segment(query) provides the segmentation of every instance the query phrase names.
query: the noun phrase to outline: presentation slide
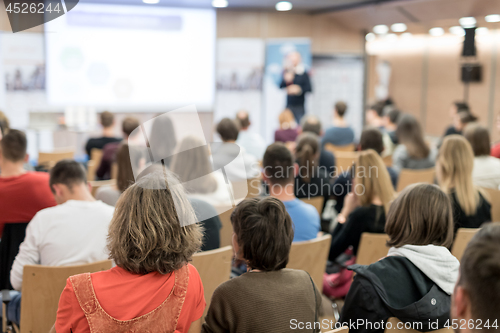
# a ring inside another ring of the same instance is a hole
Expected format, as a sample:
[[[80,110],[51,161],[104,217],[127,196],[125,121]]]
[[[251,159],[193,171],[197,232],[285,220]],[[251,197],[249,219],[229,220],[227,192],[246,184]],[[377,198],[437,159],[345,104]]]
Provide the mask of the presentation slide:
[[[134,111],[161,109],[166,111],[187,105],[195,104],[198,110],[212,110],[214,101],[215,85],[215,61],[216,15],[213,9],[168,8],[156,6],[140,6],[85,4],[79,3],[71,12],[45,24],[47,64],[47,93],[49,103],[58,106],[88,105],[97,107],[128,108]]]

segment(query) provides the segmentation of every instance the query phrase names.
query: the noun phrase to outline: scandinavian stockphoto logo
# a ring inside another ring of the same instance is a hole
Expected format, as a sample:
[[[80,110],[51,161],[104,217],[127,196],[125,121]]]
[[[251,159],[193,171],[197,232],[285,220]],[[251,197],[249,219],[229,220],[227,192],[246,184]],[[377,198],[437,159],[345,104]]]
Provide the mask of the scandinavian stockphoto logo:
[[[22,31],[41,25],[65,14],[74,8],[78,4],[79,0],[4,0],[5,7],[13,33]]]
[[[154,182],[153,189],[168,189],[174,194],[179,187],[188,192],[196,213],[196,221],[182,219],[180,212],[184,211],[181,199],[173,195],[174,202],[182,226],[202,221],[227,211],[234,207],[236,203],[247,196],[248,190],[243,154],[239,146],[234,143],[207,143],[196,106],[192,105],[159,115],[152,119],[143,123],[132,132],[128,139],[130,159],[132,168],[136,181],[142,177],[154,173],[162,175],[158,182]],[[204,209],[200,200],[210,202],[216,209]]]

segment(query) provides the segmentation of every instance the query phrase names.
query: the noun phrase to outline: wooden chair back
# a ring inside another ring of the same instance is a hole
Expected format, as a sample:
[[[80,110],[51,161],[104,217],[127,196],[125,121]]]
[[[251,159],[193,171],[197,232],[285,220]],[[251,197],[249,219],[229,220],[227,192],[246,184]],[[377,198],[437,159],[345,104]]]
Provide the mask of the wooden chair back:
[[[231,215],[234,210],[234,208],[229,208],[228,210],[224,211],[222,211],[222,213],[220,208],[216,207],[216,209],[219,213],[219,217],[222,225],[220,232],[220,247],[231,246],[232,246],[232,238],[233,230],[230,218]]]
[[[289,259],[287,266],[287,268],[298,269],[303,270],[309,273],[316,285],[316,286],[321,293],[323,289],[323,276],[325,272],[327,261],[331,243],[331,235],[327,234],[312,240],[292,243]]]
[[[399,175],[397,187],[397,192],[401,192],[403,190],[408,186],[412,184],[419,183],[428,183],[433,184],[435,181],[435,168],[431,168],[427,169],[416,170],[408,169],[402,169]]]
[[[337,172],[339,175],[344,172],[351,171],[351,169],[356,160],[357,156],[357,152],[337,152],[335,155],[336,162]]]
[[[96,193],[99,188],[103,186],[114,185],[116,184],[116,180],[114,179],[110,179],[112,180],[93,181],[88,182],[91,184],[91,192],[94,197],[95,197]]]
[[[457,231],[454,242],[452,246],[451,253],[460,261],[467,246],[467,245],[479,229],[480,228],[459,228]]]
[[[49,152],[39,152],[38,159],[38,165],[42,166],[42,165],[50,169],[58,162],[65,159],[73,159],[74,157],[74,151],[72,150],[57,150],[59,151]]]
[[[99,167],[102,157],[103,153],[102,149],[92,148],[90,158],[87,164],[87,181],[94,181],[96,177],[96,172]]]
[[[247,198],[252,198],[256,197],[260,194],[261,186],[261,182],[260,178],[254,178],[245,180],[237,181],[232,181],[232,187],[235,200],[237,202]]]
[[[491,214],[492,222],[500,222],[500,190],[498,190],[487,188],[483,188],[483,189],[489,196],[489,198],[487,198],[491,205]]]
[[[389,156],[384,156],[383,158],[384,164],[388,167],[392,167],[393,161],[392,155],[387,155]]]
[[[337,153],[338,152],[354,152],[356,147],[354,143],[342,146],[332,145],[334,144],[329,143],[325,143],[325,144],[324,148],[329,151],[333,153],[335,156]]]
[[[401,322],[398,318],[392,317],[388,319],[384,333],[396,332],[401,333],[420,333],[419,331],[411,328],[405,328],[405,323]],[[432,331],[432,333],[444,333],[453,332],[451,326],[452,328],[451,324],[448,328],[439,329],[439,330]]]
[[[365,265],[369,265],[387,256],[389,248],[386,244],[389,238],[387,234],[366,233],[366,232],[362,234],[356,258],[356,264]]]
[[[319,215],[321,216],[323,208],[324,202],[324,197],[322,196],[317,196],[319,197],[305,198],[301,198],[300,200],[305,203],[309,204],[315,207],[318,212]]]
[[[96,148],[92,148],[91,150],[91,154],[90,155],[89,160],[96,161],[97,161],[99,164],[102,159],[103,154],[103,150],[101,149]]]
[[[55,323],[58,306],[60,296],[66,284],[67,279],[71,276],[83,273],[91,273],[110,269],[113,266],[111,260],[107,260],[89,264],[70,266],[61,266],[57,267],[36,265],[28,265],[24,267],[22,287],[21,317],[20,328],[20,333],[48,333]]]
[[[213,293],[218,286],[230,278],[233,251],[231,246],[227,246],[221,248],[194,254],[192,258],[192,264],[197,270],[201,278],[203,285],[205,299],[207,304],[203,317],[205,317],[209,307]]]
[[[347,333],[349,332],[349,328],[346,326],[345,326],[338,328],[324,333]]]

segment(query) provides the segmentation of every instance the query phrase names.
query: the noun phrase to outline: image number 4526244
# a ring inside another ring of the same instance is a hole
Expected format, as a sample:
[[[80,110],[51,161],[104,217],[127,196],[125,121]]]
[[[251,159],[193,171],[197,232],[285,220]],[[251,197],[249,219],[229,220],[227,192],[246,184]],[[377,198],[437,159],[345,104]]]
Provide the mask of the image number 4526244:
[[[79,0],[3,0],[5,8],[13,33],[23,31],[41,25],[65,14],[72,9],[78,4]]]

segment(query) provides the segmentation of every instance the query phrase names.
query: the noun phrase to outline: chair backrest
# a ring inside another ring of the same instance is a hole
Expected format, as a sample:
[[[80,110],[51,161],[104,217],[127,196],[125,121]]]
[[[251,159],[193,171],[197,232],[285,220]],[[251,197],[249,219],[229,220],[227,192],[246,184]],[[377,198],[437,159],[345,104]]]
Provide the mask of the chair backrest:
[[[388,167],[392,167],[393,163],[393,159],[392,155],[388,155],[383,157],[384,164]]]
[[[460,261],[467,246],[467,245],[479,229],[480,228],[459,228],[457,231],[454,242],[452,246],[451,253]]]
[[[325,144],[324,148],[329,151],[333,153],[334,155],[338,152],[354,152],[356,147],[355,148],[355,144],[353,143],[347,145],[341,146],[334,145],[330,143],[325,143]]]
[[[412,184],[419,183],[428,183],[433,184],[435,180],[435,168],[431,168],[427,169],[422,169],[418,170],[408,169],[402,169],[399,175],[397,187],[397,192],[400,192],[408,186]]]
[[[221,212],[220,213],[220,208],[216,207],[216,209],[219,213],[219,216],[222,226],[220,230],[220,245],[221,247],[228,246],[232,246],[232,238],[233,230],[232,225],[230,219],[230,217],[234,209],[235,208],[229,208],[231,209]]]
[[[201,278],[203,285],[205,298],[207,305],[205,309],[204,316],[205,317],[209,307],[213,293],[218,286],[230,278],[233,251],[231,246],[226,246],[226,247],[198,253],[192,256],[192,263],[197,270]]]
[[[89,160],[96,161],[97,161],[99,164],[102,159],[103,154],[103,150],[101,149],[96,148],[92,148],[91,150],[91,154],[90,155]]]
[[[87,164],[87,180],[88,182],[96,180],[95,179],[96,173],[98,166],[96,161],[90,160],[89,160]]]
[[[389,248],[386,243],[389,238],[387,234],[367,233],[366,232],[362,234],[356,258],[356,264],[365,265],[369,265],[387,256]]]
[[[301,198],[300,200],[315,207],[318,212],[319,215],[321,216],[323,208],[324,202],[324,197],[322,196],[317,196],[319,197],[305,198]]]
[[[66,284],[66,280],[71,276],[83,273],[91,273],[106,270],[111,268],[112,264],[111,260],[107,260],[89,264],[70,266],[60,266],[56,267],[36,265],[28,265],[24,267],[22,287],[21,318],[20,329],[21,333],[47,333],[55,323],[59,300],[61,294]]]
[[[357,157],[357,152],[344,152],[340,151],[335,154],[337,173],[340,174],[347,171],[350,171],[353,164],[354,164]]]
[[[254,198],[258,196],[259,196],[260,193],[262,188],[262,180],[259,178],[253,178],[247,180],[248,192],[247,198]]]
[[[488,199],[491,205],[491,213],[492,221],[495,222],[500,222],[500,190],[498,190],[487,188],[483,188],[489,195]]]
[[[56,163],[64,159],[73,159],[74,157],[74,151],[72,150],[58,150],[60,151],[48,152],[39,152],[38,159],[38,165],[43,165],[49,168],[49,169],[53,167]]]
[[[94,197],[98,189],[99,188],[103,186],[114,185],[116,184],[116,180],[114,179],[110,179],[112,180],[94,181],[90,181],[91,187],[91,192]]]
[[[346,326],[345,326],[338,328],[324,333],[347,333],[349,332],[349,328]]]
[[[309,273],[315,283],[317,288],[321,292],[323,288],[323,277],[325,270],[331,243],[331,235],[327,234],[312,240],[292,243],[289,259],[287,266],[287,268],[298,269],[303,270]]]
[[[390,317],[387,322],[386,324],[385,333],[393,332],[404,333],[421,333],[417,330],[412,328],[406,328],[404,323],[402,322],[398,319],[394,317]],[[432,331],[432,333],[441,333],[454,332],[452,331],[452,327],[451,325],[447,328],[443,328],[438,330]],[[411,322],[406,324],[406,325],[410,327],[412,326]],[[414,327],[417,328],[419,327]]]

